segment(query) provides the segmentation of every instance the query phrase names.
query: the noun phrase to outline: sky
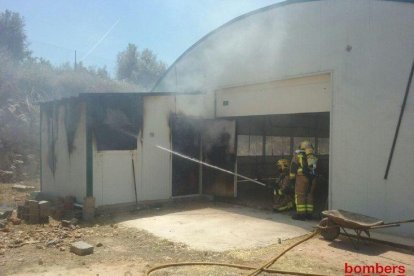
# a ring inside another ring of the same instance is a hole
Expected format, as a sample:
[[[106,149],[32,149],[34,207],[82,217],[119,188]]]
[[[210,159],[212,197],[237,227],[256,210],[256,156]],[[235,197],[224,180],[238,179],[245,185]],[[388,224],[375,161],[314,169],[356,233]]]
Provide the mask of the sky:
[[[67,62],[73,64],[76,49],[78,63],[80,60],[87,66],[101,67],[106,66],[110,74],[114,77],[116,70],[116,57],[118,53],[126,48],[129,42],[136,44],[140,50],[147,48],[152,50],[158,58],[170,65],[188,48],[209,32],[238,16],[256,9],[273,4],[282,0],[141,0],[137,1],[129,0],[110,1],[106,0],[68,0],[64,1],[48,0],[0,0],[0,12],[8,9],[18,13],[23,16],[26,24],[25,28],[29,43],[29,48],[35,57],[42,57],[57,65]]]

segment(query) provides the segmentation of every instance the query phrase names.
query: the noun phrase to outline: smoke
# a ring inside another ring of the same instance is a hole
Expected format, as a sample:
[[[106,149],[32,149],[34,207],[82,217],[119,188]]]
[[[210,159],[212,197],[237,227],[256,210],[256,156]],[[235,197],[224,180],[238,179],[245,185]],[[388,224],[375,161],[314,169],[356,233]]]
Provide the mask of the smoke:
[[[321,70],[331,69],[322,64],[324,60],[321,45],[329,42],[327,37],[320,36],[321,20],[320,9],[322,4],[316,1],[297,4],[291,4],[279,7],[272,7],[235,19],[207,35],[192,46],[171,66],[166,74],[153,89],[154,92],[200,92],[204,94],[197,97],[202,99],[195,103],[180,106],[181,110],[185,115],[215,118],[215,97],[220,95],[226,88],[243,86],[248,84],[265,83],[270,81],[279,80]],[[315,12],[309,13],[307,9],[315,9]],[[306,24],[300,19],[303,15]],[[255,101],[254,94],[250,100]]]
[[[235,154],[235,125],[233,121],[227,120],[217,120],[213,121],[206,121],[203,130],[203,147],[206,152],[209,152],[214,145],[222,145],[228,149],[226,150],[228,154]]]
[[[260,72],[256,70],[258,63],[263,68],[273,68],[278,61],[283,43],[286,36],[283,14],[276,13],[271,10],[252,15],[236,21],[216,30],[210,35],[204,38],[172,66],[162,81],[155,87],[154,91],[165,91],[188,92],[201,91],[205,93],[213,93],[216,89],[224,86],[244,84],[246,80],[245,76],[249,76],[249,79],[260,81],[273,79],[274,72]]]

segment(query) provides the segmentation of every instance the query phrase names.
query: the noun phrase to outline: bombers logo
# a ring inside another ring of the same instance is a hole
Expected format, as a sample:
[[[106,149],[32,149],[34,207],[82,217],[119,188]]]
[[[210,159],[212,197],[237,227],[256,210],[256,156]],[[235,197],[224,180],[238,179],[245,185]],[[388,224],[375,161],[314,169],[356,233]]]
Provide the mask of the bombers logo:
[[[353,265],[346,263],[344,263],[344,275],[347,276],[372,276],[376,275],[385,276],[405,276],[406,271],[406,267],[403,265],[382,265],[378,263],[374,265]]]

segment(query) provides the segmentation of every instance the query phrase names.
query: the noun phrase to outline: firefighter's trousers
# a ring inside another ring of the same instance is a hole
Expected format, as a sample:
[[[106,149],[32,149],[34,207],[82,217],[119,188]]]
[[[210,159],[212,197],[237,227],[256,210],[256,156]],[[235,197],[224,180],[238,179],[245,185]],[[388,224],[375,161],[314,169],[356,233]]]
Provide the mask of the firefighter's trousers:
[[[307,176],[301,175],[297,175],[295,183],[295,198],[296,210],[297,214],[312,214],[314,209],[313,200],[314,191],[316,186],[316,177],[310,180]]]

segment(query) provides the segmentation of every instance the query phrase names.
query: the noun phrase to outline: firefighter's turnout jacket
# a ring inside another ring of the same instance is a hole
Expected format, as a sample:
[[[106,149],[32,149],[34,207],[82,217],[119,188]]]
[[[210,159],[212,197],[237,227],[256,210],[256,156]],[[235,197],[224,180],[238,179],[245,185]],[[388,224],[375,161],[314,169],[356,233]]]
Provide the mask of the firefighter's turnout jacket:
[[[279,159],[276,164],[277,164],[277,169],[279,175],[275,183],[274,190],[274,198],[273,211],[285,211],[293,208],[293,202],[294,188],[289,178],[289,161],[286,159]]]
[[[313,147],[311,150],[307,148],[308,149],[302,149],[296,150],[291,162],[289,178],[295,181],[295,198],[296,210],[297,214],[312,214],[314,209],[313,200],[313,196],[316,185],[316,179],[317,173],[316,171],[318,158],[313,154]]]

